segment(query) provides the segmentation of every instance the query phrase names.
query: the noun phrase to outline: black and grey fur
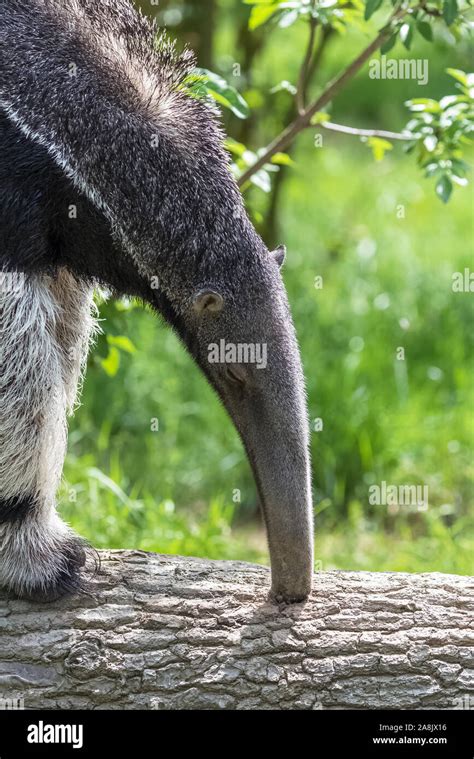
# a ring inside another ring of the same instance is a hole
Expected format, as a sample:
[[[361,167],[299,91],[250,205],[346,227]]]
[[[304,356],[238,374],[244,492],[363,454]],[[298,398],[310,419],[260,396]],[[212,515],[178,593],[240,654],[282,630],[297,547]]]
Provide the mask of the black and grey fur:
[[[270,254],[247,217],[223,149],[221,132],[209,107],[188,93],[185,80],[195,64],[189,52],[178,56],[163,36],[156,45],[156,30],[124,0],[2,0],[0,22],[0,271],[24,275],[0,285],[0,583],[21,595],[51,599],[77,586],[84,557],[83,545],[56,514],[55,495],[65,452],[67,411],[72,409],[94,326],[91,289],[99,281],[122,293],[139,296],[157,310],[177,333],[222,400],[242,437],[257,483],[267,527],[272,568],[272,593],[278,600],[301,601],[310,593],[313,560],[311,496],[304,386],[297,344],[280,274],[281,250]],[[267,369],[250,364],[210,364],[207,347],[223,338],[228,343],[267,344]]]

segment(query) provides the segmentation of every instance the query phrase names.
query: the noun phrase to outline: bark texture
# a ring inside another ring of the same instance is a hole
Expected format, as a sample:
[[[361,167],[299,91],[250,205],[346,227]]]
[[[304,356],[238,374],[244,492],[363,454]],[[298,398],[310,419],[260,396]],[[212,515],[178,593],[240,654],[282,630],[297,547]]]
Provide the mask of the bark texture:
[[[473,579],[454,575],[350,572],[333,571],[316,573],[314,593],[307,604],[281,608],[268,603],[269,570],[251,564],[154,555],[136,551],[102,551],[100,572],[91,580],[89,594],[46,605],[17,601],[0,592],[0,699],[22,698],[25,708],[296,709],[468,708],[474,706]]]

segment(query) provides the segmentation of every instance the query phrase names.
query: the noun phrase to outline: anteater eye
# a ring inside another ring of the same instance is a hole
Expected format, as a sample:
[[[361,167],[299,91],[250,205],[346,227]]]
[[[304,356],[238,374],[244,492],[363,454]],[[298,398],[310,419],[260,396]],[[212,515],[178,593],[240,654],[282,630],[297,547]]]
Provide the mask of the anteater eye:
[[[243,385],[245,382],[245,376],[243,371],[240,367],[230,366],[226,366],[226,375],[228,380],[234,384]]]

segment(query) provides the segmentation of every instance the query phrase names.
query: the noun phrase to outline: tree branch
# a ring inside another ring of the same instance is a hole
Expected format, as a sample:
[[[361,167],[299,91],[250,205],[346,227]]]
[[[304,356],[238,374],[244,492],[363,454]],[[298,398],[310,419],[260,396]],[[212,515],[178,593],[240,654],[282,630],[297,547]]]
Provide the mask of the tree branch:
[[[283,183],[288,171],[288,166],[283,165],[275,175],[272,185],[268,208],[266,214],[263,229],[263,236],[267,243],[276,247],[278,207],[279,200]],[[329,39],[332,38],[334,32],[330,27],[326,27],[319,26],[320,33],[308,70],[306,81],[307,86],[318,71],[322,61]],[[295,103],[292,98],[285,122],[289,122],[293,118],[295,111]],[[291,156],[293,144],[288,146],[287,154]]]
[[[376,137],[394,140],[407,141],[413,139],[413,135],[407,132],[405,133],[400,133],[382,130],[364,129],[355,128],[330,122],[322,122],[318,125],[325,129],[336,132],[362,137]]]
[[[321,33],[319,41],[314,53],[309,69],[307,79],[307,86],[319,68],[328,41],[334,34],[334,30],[330,27],[324,26],[326,27],[320,27]]]
[[[263,167],[276,153],[281,152],[293,141],[295,137],[309,125],[313,116],[327,104],[362,67],[370,57],[382,44],[391,32],[391,22],[402,17],[406,14],[406,9],[397,8],[392,15],[387,23],[367,47],[334,79],[330,82],[320,96],[291,122],[269,145],[254,164],[246,169],[238,179],[239,186],[243,187],[253,175]]]
[[[315,573],[315,590],[306,604],[279,607],[268,603],[269,569],[242,562],[218,561],[151,554],[138,551],[101,551],[101,572],[90,580],[89,593],[44,605],[15,600],[0,590],[0,662],[1,702],[23,703],[24,709],[121,709],[192,710],[433,709],[469,708],[473,684],[472,653],[473,578],[452,575],[327,571]]]
[[[308,73],[310,64],[313,54],[317,24],[317,21],[312,15],[309,22],[310,26],[310,32],[305,56],[301,67],[297,86],[296,99],[297,110],[299,114],[303,114],[306,106],[306,88],[308,80]]]

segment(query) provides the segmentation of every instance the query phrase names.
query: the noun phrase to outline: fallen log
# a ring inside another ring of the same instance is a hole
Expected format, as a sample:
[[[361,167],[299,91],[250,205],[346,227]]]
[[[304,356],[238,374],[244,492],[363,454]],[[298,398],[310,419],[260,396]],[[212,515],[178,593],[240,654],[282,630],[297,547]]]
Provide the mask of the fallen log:
[[[0,592],[0,704],[35,709],[115,708],[120,709],[437,709],[473,708],[474,702],[473,578],[451,575],[328,571],[315,573],[314,593],[305,605],[278,606],[268,603],[269,571],[264,567],[243,563],[157,555],[134,551],[101,551],[101,570],[92,578],[88,594],[45,605],[16,600]]]

